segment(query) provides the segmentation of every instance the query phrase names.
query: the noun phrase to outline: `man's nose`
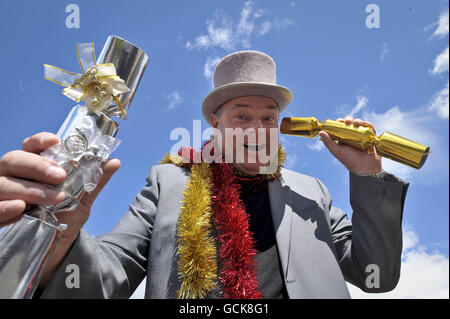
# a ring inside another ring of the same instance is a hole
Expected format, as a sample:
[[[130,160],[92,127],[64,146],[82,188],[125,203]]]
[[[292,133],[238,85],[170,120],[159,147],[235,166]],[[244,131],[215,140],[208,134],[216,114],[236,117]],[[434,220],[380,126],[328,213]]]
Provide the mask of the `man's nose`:
[[[263,121],[261,119],[257,118],[253,119],[253,120],[251,124],[251,128],[252,126],[256,132],[258,128],[263,128],[265,127]]]
[[[260,142],[258,141],[264,139],[267,132],[267,128],[265,127],[263,122],[260,120],[254,120],[256,121],[252,121],[251,125],[247,128],[250,134],[249,135],[249,141],[254,142]]]

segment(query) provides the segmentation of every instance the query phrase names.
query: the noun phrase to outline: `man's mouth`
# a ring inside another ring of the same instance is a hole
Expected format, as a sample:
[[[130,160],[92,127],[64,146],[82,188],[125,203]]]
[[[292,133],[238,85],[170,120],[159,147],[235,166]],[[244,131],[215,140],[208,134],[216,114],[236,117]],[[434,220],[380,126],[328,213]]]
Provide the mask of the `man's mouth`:
[[[248,150],[254,151],[258,151],[262,149],[265,149],[266,145],[264,144],[258,144],[248,143],[244,143],[243,146]]]

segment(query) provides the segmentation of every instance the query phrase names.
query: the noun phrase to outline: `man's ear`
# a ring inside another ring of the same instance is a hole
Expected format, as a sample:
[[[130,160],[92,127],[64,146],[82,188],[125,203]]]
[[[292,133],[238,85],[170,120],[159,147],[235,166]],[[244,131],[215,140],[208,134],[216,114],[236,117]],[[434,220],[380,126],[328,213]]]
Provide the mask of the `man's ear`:
[[[215,115],[217,114],[211,113],[210,116],[210,122],[212,127],[214,128],[218,128],[218,122],[219,124],[218,117]]]

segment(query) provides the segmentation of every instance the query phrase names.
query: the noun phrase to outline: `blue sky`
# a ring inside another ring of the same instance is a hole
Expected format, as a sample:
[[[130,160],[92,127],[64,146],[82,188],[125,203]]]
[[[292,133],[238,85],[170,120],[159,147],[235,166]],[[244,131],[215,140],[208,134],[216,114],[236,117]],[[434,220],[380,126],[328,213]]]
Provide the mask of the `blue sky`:
[[[442,0],[418,1],[220,1],[46,1],[4,0],[0,2],[2,47],[0,55],[2,67],[0,111],[0,155],[17,148],[25,137],[41,131],[56,132],[75,103],[61,94],[61,87],[43,79],[43,64],[47,63],[72,71],[79,72],[75,51],[75,43],[95,42],[98,55],[108,35],[118,35],[141,47],[149,56],[150,62],[130,109],[128,120],[122,123],[118,137],[124,141],[113,155],[122,161],[122,167],[98,198],[85,229],[94,236],[107,231],[113,227],[144,184],[147,172],[177,141],[170,140],[170,132],[178,126],[192,131],[194,120],[201,120],[202,131],[208,127],[201,115],[201,102],[212,88],[211,76],[218,59],[231,52],[244,49],[261,50],[272,56],[277,64],[277,78],[279,83],[290,88],[294,95],[292,103],[281,116],[314,116],[321,120],[332,119],[350,114],[372,121],[380,132],[389,131],[431,146],[433,152],[422,170],[411,169],[386,160],[382,163],[385,169],[411,182],[405,204],[403,224],[405,228],[404,269],[399,287],[390,296],[417,297],[418,290],[426,296],[448,296],[449,181],[448,30],[448,4]],[[334,204],[350,214],[347,172],[318,141],[289,136],[281,136],[288,155],[286,167],[321,179],[328,187],[334,199]],[[66,6],[72,3],[78,5],[80,12],[80,28],[66,28]],[[380,27],[368,29],[365,25],[368,4],[378,4],[380,11]],[[354,296],[368,297],[353,290]]]

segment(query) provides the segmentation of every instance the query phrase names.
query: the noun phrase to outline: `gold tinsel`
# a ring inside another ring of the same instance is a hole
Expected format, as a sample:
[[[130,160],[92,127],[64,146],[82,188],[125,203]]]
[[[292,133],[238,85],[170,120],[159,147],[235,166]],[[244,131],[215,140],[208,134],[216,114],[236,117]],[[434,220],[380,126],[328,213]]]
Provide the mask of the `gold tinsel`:
[[[279,142],[277,156],[278,156],[277,169],[275,173],[271,174],[267,174],[266,178],[270,180],[280,175],[281,169],[286,159],[286,153],[283,146]]]
[[[179,276],[183,281],[181,286],[177,293],[177,298],[204,298],[207,292],[214,287],[217,276],[217,272],[216,249],[214,239],[211,235],[211,197],[212,181],[211,172],[208,164],[203,162],[192,166],[190,177],[183,192],[184,196],[180,213],[177,223],[178,241],[178,251],[179,259],[178,264]]]
[[[174,164],[178,166],[187,166],[187,164],[181,155],[170,155],[169,153],[165,153],[167,154],[160,160],[159,164]]]

